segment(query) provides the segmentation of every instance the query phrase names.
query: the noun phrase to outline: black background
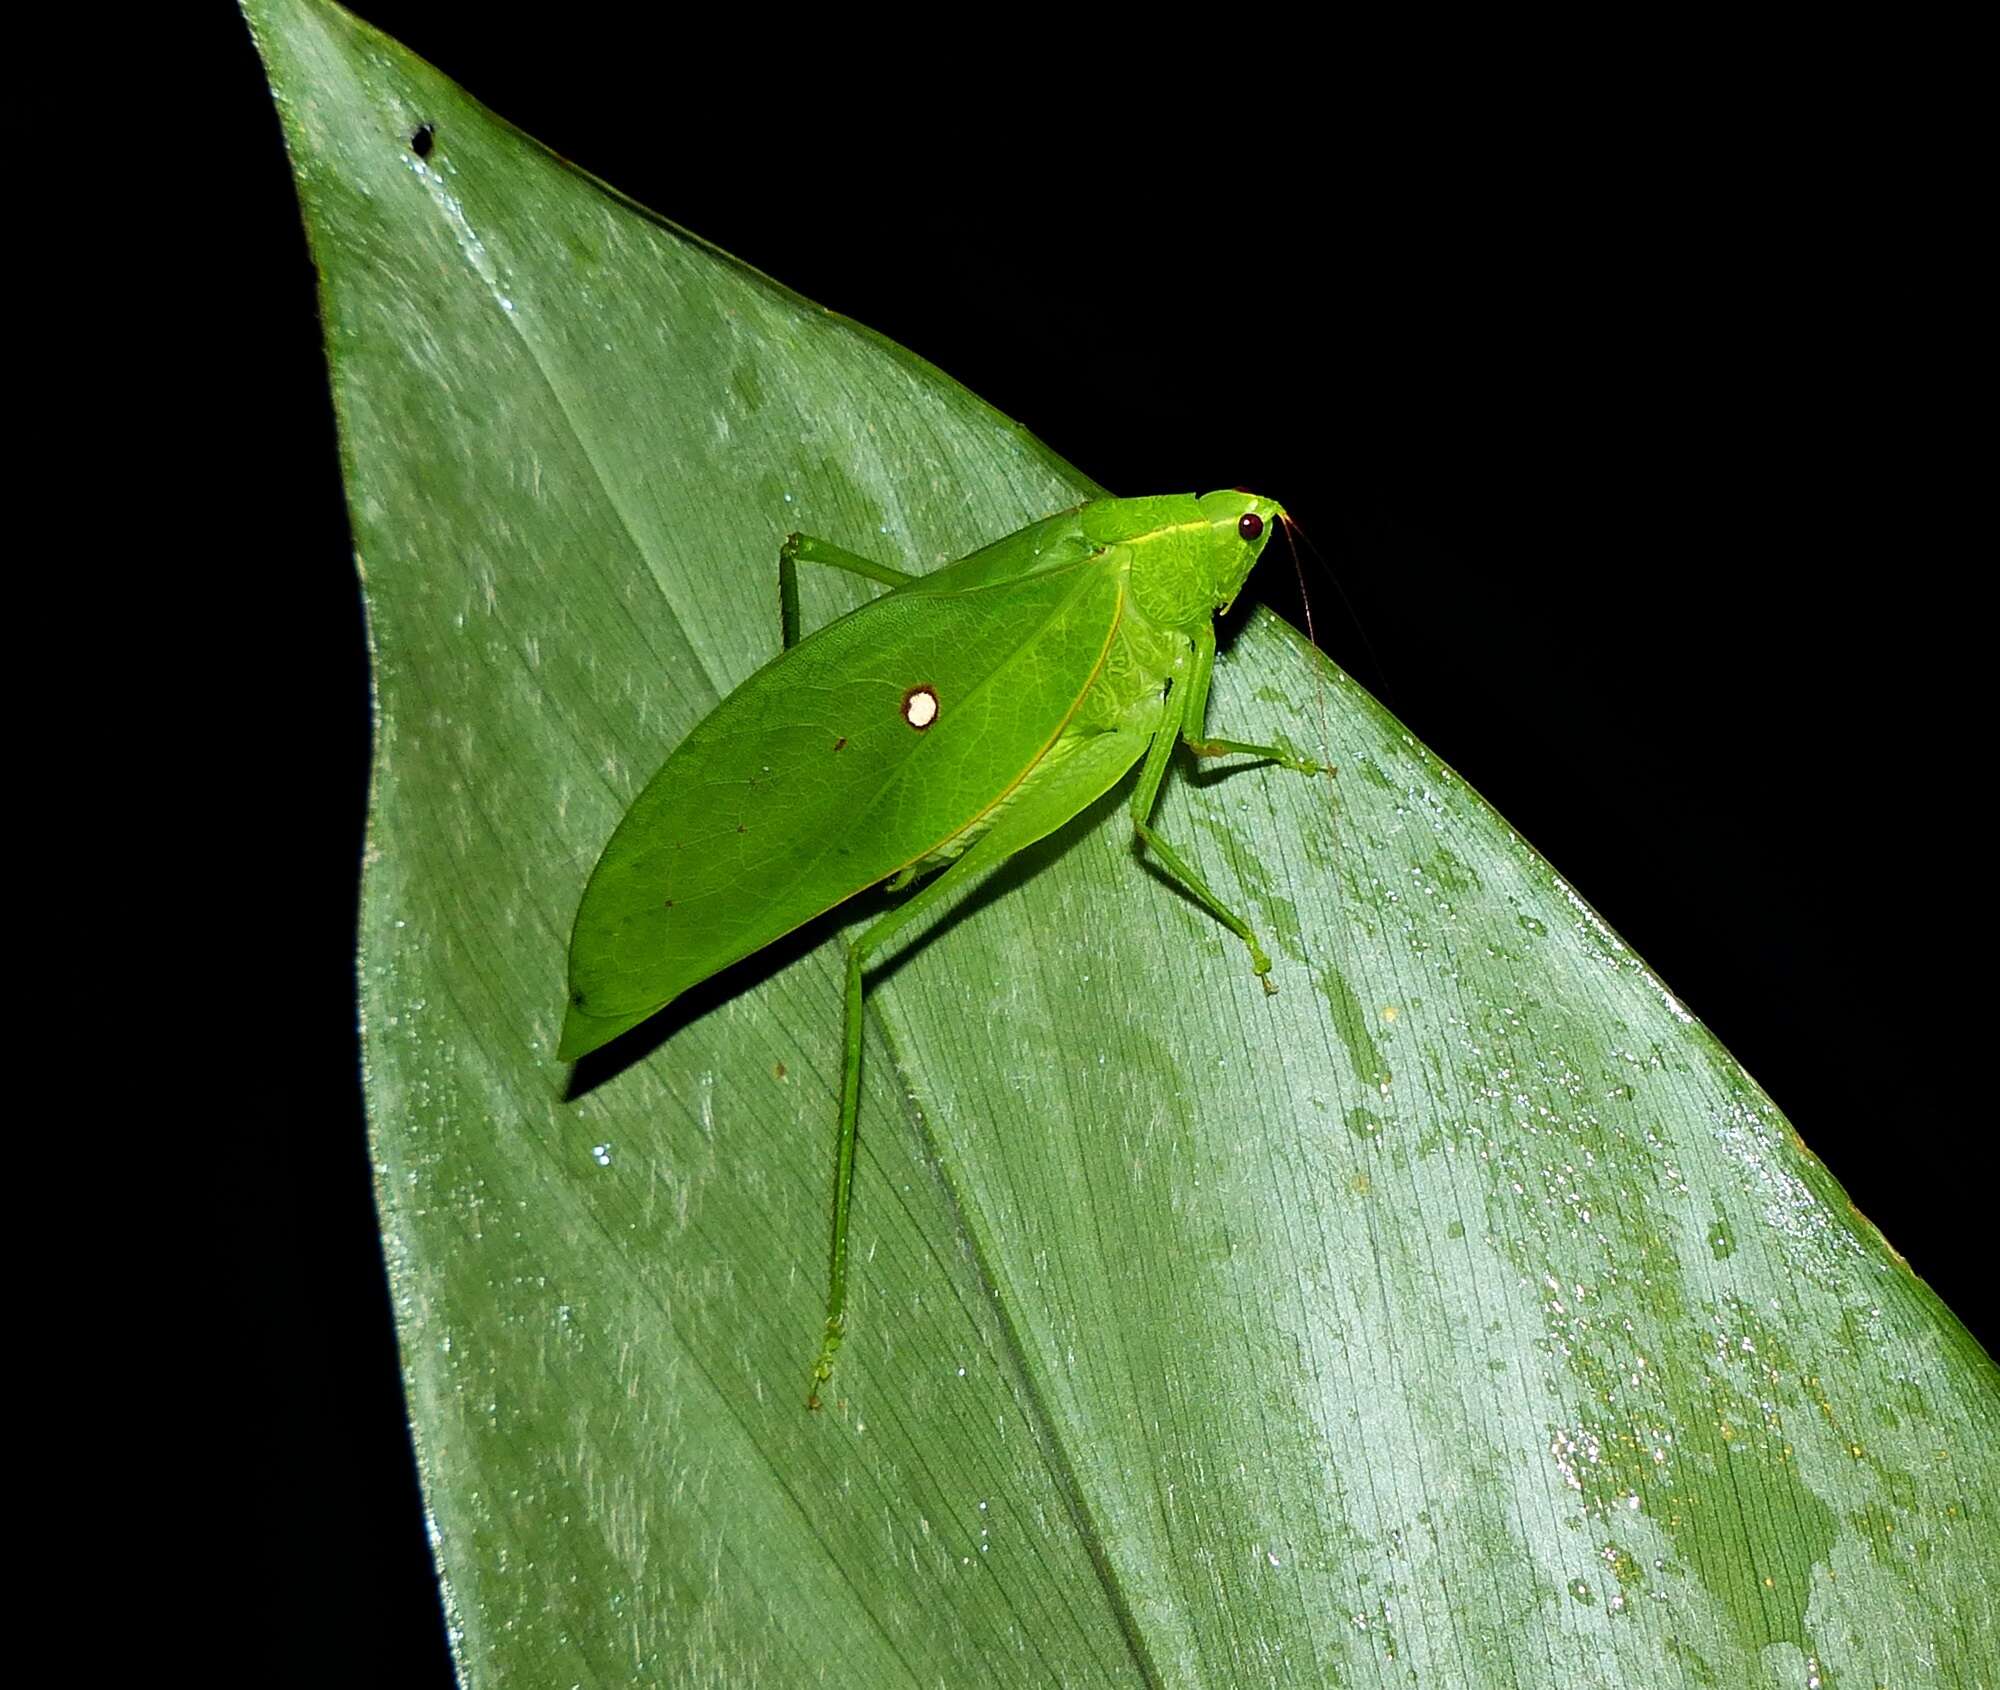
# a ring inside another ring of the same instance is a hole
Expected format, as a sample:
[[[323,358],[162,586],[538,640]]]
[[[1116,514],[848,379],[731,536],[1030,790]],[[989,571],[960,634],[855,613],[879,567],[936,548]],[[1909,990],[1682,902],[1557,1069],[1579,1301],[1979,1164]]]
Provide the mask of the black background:
[[[1642,89],[1613,65],[1588,84],[1461,108],[1419,67],[1178,47],[1137,80],[1082,42],[1025,62],[870,42],[845,52],[778,32],[750,47],[632,39],[586,13],[514,29],[492,8],[373,4],[361,9],[531,134],[739,258],[924,354],[1116,492],[1250,485],[1287,501],[1325,557],[1309,584],[1319,639],[1551,859],[1768,1090],[1862,1208],[1991,1348],[1995,1308],[1975,1219],[1991,1107],[1974,1075],[1988,1036],[1959,1003],[1988,851],[1961,842],[1985,778],[1966,703],[1978,679],[1955,632],[1992,545],[1954,520],[1972,461],[1949,422],[1957,393],[1956,264],[1908,181],[1913,139],[1856,96],[1773,104],[1757,74]],[[407,1683],[448,1678],[408,1445],[368,1177],[353,1031],[352,926],[368,749],[366,670],[310,268],[277,125],[249,39],[226,18],[186,105],[228,159],[213,230],[243,561],[282,640],[258,643],[244,673],[308,780],[290,808],[283,1071],[318,1104],[290,1123],[262,1191],[272,1398],[291,1405],[270,1458],[265,1506],[297,1529],[276,1610],[320,1615],[329,1680],[407,1662]],[[1281,560],[1254,587],[1297,622]]]

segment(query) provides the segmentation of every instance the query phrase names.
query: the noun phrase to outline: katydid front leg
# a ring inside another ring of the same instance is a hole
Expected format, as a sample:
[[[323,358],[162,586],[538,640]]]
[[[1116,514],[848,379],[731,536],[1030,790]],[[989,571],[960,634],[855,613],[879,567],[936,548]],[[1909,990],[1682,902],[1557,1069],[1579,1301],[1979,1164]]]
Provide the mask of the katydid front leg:
[[[1187,684],[1172,686],[1167,696],[1164,715],[1151,744],[1131,810],[1136,834],[1162,865],[1250,950],[1254,972],[1269,995],[1278,990],[1270,978],[1271,963],[1247,922],[1221,901],[1196,871],[1148,825],[1177,737],[1197,756],[1251,754],[1308,775],[1333,772],[1284,749],[1223,739],[1196,738],[1205,716],[1215,653],[1213,625],[1205,625],[1195,634]]]
[[[1216,642],[1213,624],[1204,624],[1195,634],[1179,734],[1193,755],[1202,758],[1237,755],[1253,756],[1306,775],[1333,774],[1334,768],[1302,758],[1285,747],[1246,743],[1226,738],[1208,737],[1204,732],[1209,691],[1216,651]]]
[[[1169,765],[1172,751],[1184,724],[1183,715],[1191,694],[1176,686],[1169,689],[1163,708],[1163,717],[1149,745],[1146,760],[1130,810],[1137,839],[1150,849],[1172,876],[1250,949],[1254,971],[1269,995],[1277,989],[1269,978],[1272,965],[1247,922],[1222,902],[1191,866],[1147,824]]]

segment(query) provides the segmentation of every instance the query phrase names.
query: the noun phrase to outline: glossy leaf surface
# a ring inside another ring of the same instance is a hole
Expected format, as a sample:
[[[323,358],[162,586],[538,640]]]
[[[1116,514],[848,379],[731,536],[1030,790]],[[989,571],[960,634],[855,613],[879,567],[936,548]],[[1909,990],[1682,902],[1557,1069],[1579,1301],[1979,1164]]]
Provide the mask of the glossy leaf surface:
[[[1212,721],[1239,737],[1328,742],[1334,792],[1269,770],[1170,782],[1159,825],[1263,926],[1283,990],[1266,1001],[1226,933],[1134,861],[1115,799],[1033,852],[877,977],[855,1216],[856,1296],[834,1407],[800,1411],[824,1269],[840,982],[829,928],[691,996],[661,1042],[584,1073],[574,1102],[555,1054],[568,926],[585,873],[630,798],[683,734],[776,648],[775,548],[796,527],[922,571],[1095,490],[1051,453],[918,359],[786,292],[566,167],[380,36],[316,0],[257,0],[248,9],[281,104],[312,235],[376,658],[378,762],[364,894],[362,1004],[380,1204],[417,1437],[456,1648],[468,1683],[1979,1685],[1994,1673],[1997,1382],[1992,1364],[1861,1217],[1756,1087],[1547,864],[1382,709],[1268,615],[1252,618],[1218,667]],[[818,582],[809,621],[855,600]]]

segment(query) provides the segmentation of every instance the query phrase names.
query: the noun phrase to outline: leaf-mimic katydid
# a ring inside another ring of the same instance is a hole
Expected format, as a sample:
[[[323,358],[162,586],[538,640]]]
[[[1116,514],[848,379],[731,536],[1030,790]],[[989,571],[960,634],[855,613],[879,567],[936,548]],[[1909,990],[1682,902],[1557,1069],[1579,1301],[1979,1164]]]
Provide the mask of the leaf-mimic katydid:
[[[558,1054],[574,1061],[650,1017],[691,987],[882,881],[894,892],[940,867],[948,870],[848,942],[829,1304],[807,1405],[815,1408],[846,1330],[847,1245],[863,1036],[863,968],[871,954],[966,883],[1065,824],[1144,759],[1130,811],[1136,835],[1164,869],[1243,942],[1267,991],[1271,964],[1251,930],[1148,823],[1176,743],[1203,757],[1244,754],[1313,775],[1324,771],[1286,748],[1211,737],[1204,732],[1218,613],[1230,605],[1284,511],[1277,503],[1235,490],[1207,494],[1097,500],[1039,521],[933,573],[915,577],[796,534],[780,551],[781,654],[722,700],[684,739],[623,817],[590,878],[576,918],[569,957],[570,999]],[[886,593],[799,641],[795,565],[802,560],[858,574],[889,586]]]

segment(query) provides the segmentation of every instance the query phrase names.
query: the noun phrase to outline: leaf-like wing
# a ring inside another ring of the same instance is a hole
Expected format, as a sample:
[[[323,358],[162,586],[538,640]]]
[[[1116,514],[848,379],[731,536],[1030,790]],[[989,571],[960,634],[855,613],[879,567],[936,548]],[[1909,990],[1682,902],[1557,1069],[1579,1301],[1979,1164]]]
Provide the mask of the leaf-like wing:
[[[1123,600],[1115,559],[1072,543],[1061,566],[997,572],[985,557],[872,601],[816,633],[740,685],[688,734],[635,802],[604,850],[579,909],[571,950],[571,999],[560,1055],[579,1058],[658,1010],[683,991],[938,848],[1003,800],[1055,741],[1102,661]],[[918,689],[929,695],[919,726],[909,719],[909,698]],[[1036,529],[1003,543],[1029,558]]]

